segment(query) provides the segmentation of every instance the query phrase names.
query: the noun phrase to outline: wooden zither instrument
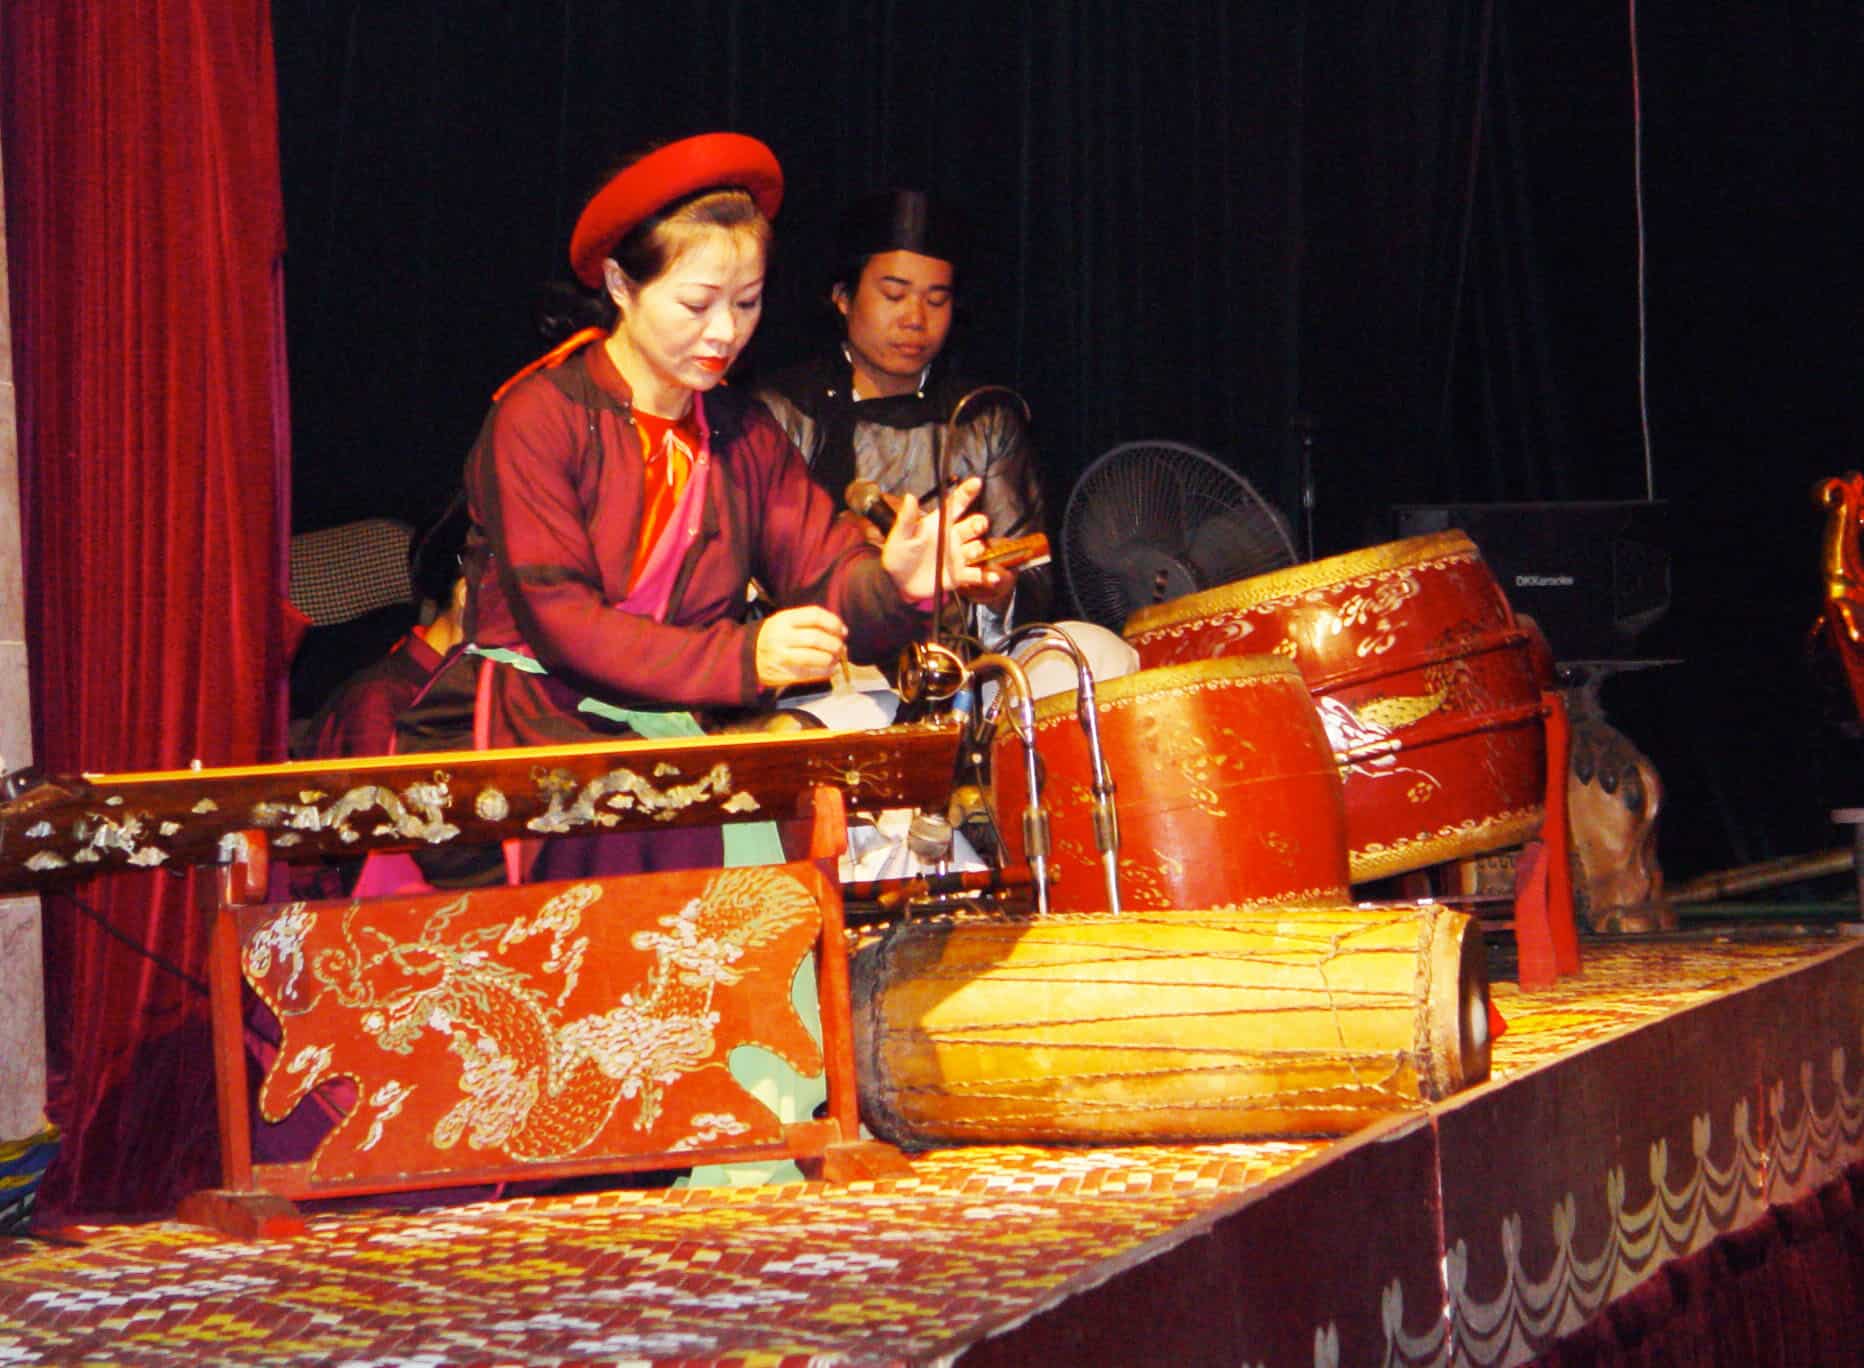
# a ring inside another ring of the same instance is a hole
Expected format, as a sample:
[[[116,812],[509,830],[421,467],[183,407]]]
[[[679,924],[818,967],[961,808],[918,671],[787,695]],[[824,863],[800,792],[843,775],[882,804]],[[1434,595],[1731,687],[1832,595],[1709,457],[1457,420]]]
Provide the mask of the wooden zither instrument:
[[[1343,772],[1352,881],[1359,882],[1523,843],[1541,828],[1546,770],[1542,684],[1533,637],[1515,615],[1472,540],[1458,530],[1385,544],[1243,580],[1137,611],[1122,630],[1148,668],[1240,654],[1270,653],[1295,662],[1307,682]]]
[[[278,861],[494,842],[508,838],[792,818],[812,787],[840,789],[847,807],[863,810],[945,803],[950,794],[959,730],[949,722],[927,722],[875,731],[805,731],[779,735],[731,734],[662,741],[639,740],[233,767],[45,777],[13,774],[0,809],[0,892],[48,886],[104,872],[227,863],[222,843],[241,831],[261,832]]]
[[[192,865],[223,866],[197,887],[213,902],[209,976],[223,1187],[191,1195],[180,1216],[243,1235],[301,1230],[291,1199],[766,1158],[792,1158],[827,1177],[855,1176],[899,1159],[858,1138],[844,934],[834,860],[845,844],[846,808],[939,804],[949,796],[958,728],[928,723],[871,732],[827,731],[725,736],[42,780],[12,775],[0,814],[0,889],[42,886],[89,874]],[[801,857],[769,864],[323,901],[272,901],[271,860],[744,820],[773,821],[807,842]],[[280,1038],[259,1095],[261,1118],[277,1122],[327,1084],[349,1091],[340,1120],[303,1161],[255,1162],[244,1032],[247,988],[274,1013]],[[826,1115],[782,1118],[730,1075],[731,1051],[752,1043],[825,1082]],[[822,1036],[813,1039],[791,1000],[798,968],[814,952]]]
[[[1490,1047],[1487,976],[1481,937],[1467,917],[1440,905],[1253,908],[906,922],[856,954],[853,971],[855,1049],[864,1120],[878,1135],[910,1148],[946,1143],[1137,1142],[1344,1134],[1387,1114],[1432,1101],[1487,1078]]]

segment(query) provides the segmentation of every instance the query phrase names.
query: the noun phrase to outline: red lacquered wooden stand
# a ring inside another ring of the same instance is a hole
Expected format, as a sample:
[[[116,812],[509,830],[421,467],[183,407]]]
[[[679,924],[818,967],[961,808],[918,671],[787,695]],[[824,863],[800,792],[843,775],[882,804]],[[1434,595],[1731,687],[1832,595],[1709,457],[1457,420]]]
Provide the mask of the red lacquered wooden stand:
[[[906,1163],[892,1147],[859,1139],[846,952],[836,862],[846,836],[842,792],[824,785],[808,793],[808,857],[790,863],[317,903],[266,903],[268,843],[257,831],[235,837],[215,908],[211,976],[224,1187],[188,1198],[179,1215],[244,1238],[300,1230],[294,1200],[779,1158],[795,1159],[809,1175],[836,1181],[902,1170]],[[255,1164],[248,1108],[241,986],[256,992],[280,1019],[282,1044],[260,1090],[261,1116],[278,1122],[323,1081],[350,1079],[357,1102],[305,1163]],[[784,1124],[733,1080],[726,1059],[735,1046],[768,1048],[805,1075],[826,1072],[827,1117]],[[791,1006],[790,982],[809,953],[815,953],[822,1034],[819,1050]]]
[[[1574,912],[1570,857],[1571,846],[1566,791],[1569,762],[1570,730],[1564,702],[1557,693],[1549,691],[1542,694],[1545,717],[1547,783],[1540,837],[1524,846],[1516,866],[1514,917],[1519,982],[1523,988],[1544,987],[1563,975],[1579,972],[1580,956]]]

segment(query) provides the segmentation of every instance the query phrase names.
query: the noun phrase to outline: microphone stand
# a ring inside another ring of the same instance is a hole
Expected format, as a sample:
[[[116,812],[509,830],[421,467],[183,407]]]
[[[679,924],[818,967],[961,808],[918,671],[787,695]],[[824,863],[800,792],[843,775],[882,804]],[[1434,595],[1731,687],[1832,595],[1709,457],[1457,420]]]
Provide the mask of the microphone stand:
[[[984,653],[967,664],[953,650],[942,645],[922,643],[905,649],[899,672],[898,689],[904,703],[911,704],[924,700],[947,701],[984,672],[1001,676],[1003,687],[1013,693],[1020,723],[1019,737],[1023,745],[1028,804],[1022,816],[1025,851],[1035,895],[1036,912],[1043,915],[1049,911],[1047,859],[1050,847],[1049,820],[1042,803],[1044,778],[1037,760],[1033,692],[1026,673],[1018,662],[1001,653]]]
[[[1314,518],[1316,502],[1316,490],[1313,465],[1316,439],[1316,421],[1307,412],[1298,412],[1290,420],[1289,427],[1298,440],[1300,495],[1304,528],[1305,554],[1311,561],[1315,556]]]

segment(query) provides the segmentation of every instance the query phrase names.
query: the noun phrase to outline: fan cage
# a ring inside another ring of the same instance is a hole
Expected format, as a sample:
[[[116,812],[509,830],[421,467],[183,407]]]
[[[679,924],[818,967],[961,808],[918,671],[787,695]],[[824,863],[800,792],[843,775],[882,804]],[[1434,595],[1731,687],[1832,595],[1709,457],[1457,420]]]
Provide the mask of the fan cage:
[[[1136,608],[1289,565],[1298,559],[1285,518],[1240,474],[1202,450],[1174,441],[1148,440],[1117,445],[1095,460],[1077,481],[1065,509],[1062,532],[1063,573],[1080,616],[1117,631]]]

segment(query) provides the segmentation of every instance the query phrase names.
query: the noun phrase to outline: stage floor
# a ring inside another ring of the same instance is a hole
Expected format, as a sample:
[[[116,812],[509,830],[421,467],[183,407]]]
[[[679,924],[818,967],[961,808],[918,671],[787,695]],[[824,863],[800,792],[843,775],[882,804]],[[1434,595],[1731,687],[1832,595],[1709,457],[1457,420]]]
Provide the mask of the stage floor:
[[[1533,994],[1498,980],[1493,995],[1509,1026],[1494,1048],[1492,1081],[1445,1103],[1395,1117],[1347,1139],[1097,1149],[967,1148],[917,1156],[912,1177],[847,1185],[606,1192],[419,1211],[314,1214],[302,1238],[237,1244],[177,1223],[71,1229],[72,1245],[0,1239],[0,1363],[379,1364],[621,1362],[780,1364],[1123,1362],[1322,1364],[1518,1361],[1671,1258],[1812,1189],[1864,1156],[1864,942],[1841,932],[1584,943],[1584,972]]]

